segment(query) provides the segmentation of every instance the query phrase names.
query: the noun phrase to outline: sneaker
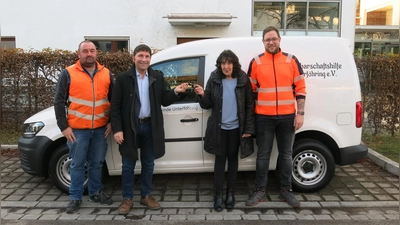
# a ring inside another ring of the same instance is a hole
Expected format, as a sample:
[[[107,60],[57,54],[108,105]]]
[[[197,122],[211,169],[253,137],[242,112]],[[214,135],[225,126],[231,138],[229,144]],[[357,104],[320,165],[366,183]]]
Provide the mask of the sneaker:
[[[70,201],[66,209],[66,213],[68,214],[72,214],[78,211],[79,209],[80,204],[81,206],[82,200],[70,200]]]
[[[106,205],[109,205],[113,203],[113,201],[110,196],[106,195],[103,191],[99,191],[98,193],[89,197],[89,201],[98,203]]]
[[[281,189],[279,197],[280,200],[285,202],[292,207],[296,208],[300,207],[300,203],[294,196],[291,189],[283,191]]]
[[[246,202],[246,206],[254,206],[258,204],[260,202],[264,202],[266,200],[266,196],[265,191],[259,188],[255,188],[252,194]]]
[[[119,208],[119,213],[120,215],[124,215],[128,214],[130,210],[133,205],[133,201],[130,199],[124,199],[120,205]]]
[[[158,209],[160,208],[160,204],[153,198],[155,197],[149,196],[144,196],[146,197],[142,197],[140,201],[140,204],[148,207],[149,209],[154,210]]]

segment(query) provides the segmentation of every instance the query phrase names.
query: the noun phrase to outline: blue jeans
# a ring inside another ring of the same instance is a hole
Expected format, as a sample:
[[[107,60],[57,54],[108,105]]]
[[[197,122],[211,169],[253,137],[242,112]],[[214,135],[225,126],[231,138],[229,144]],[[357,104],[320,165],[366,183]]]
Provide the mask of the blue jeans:
[[[295,132],[294,127],[294,118],[277,119],[271,118],[261,115],[256,115],[256,124],[257,142],[258,148],[256,164],[256,187],[265,190],[268,180],[268,174],[270,158],[273,145],[274,137],[276,136],[279,155],[279,160],[278,162],[280,174],[280,186],[281,190],[291,189],[292,160],[292,151]]]
[[[71,184],[69,192],[70,192],[70,200],[81,200],[83,195],[84,189],[83,187],[85,178],[85,161],[88,160],[88,185],[89,195],[95,195],[98,191],[103,190],[102,177],[102,167],[105,159],[107,148],[107,144],[105,136],[106,127],[102,127],[95,129],[72,129],[76,139],[75,143],[66,142],[70,150],[69,153],[72,160],[70,167]]]
[[[140,148],[140,159],[142,168],[141,169],[140,179],[141,183],[141,196],[143,197],[151,194],[152,186],[152,182],[154,167],[154,160],[153,143],[151,123],[150,121],[142,123],[138,123],[137,132],[136,143],[138,148]],[[127,158],[122,156],[122,195],[124,199],[132,199],[134,196],[134,171],[136,163],[136,160]]]

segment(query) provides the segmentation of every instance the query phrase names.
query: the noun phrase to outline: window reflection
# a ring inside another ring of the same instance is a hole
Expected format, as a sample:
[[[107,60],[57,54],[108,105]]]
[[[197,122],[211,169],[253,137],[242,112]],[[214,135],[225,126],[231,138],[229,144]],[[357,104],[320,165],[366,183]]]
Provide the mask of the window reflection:
[[[338,15],[339,11],[338,6],[339,8],[339,3],[310,3],[308,21],[309,29],[339,29],[339,20]]]
[[[253,25],[253,35],[257,36],[261,36],[263,30],[270,25],[279,28],[282,35],[309,35],[312,33],[313,36],[338,36],[339,28],[339,14],[340,0],[318,1],[314,0],[278,1],[273,2],[269,1],[255,0],[254,4]]]
[[[93,42],[97,49],[104,53],[109,52],[113,53],[122,52],[127,52],[128,50],[128,41],[126,40],[122,41],[104,40],[90,40]]]
[[[284,19],[284,3],[282,2],[259,2],[261,3],[256,3],[254,7],[254,30],[262,30],[269,26],[274,26],[278,29],[284,27],[282,26]]]
[[[164,62],[150,66],[155,70],[157,70],[163,73],[166,84],[168,89],[174,89],[178,85],[182,83],[189,83],[189,86],[185,94],[185,101],[195,101],[195,94],[193,90],[193,85],[198,83],[198,79],[200,68],[200,58],[192,58],[188,59],[182,59]]]
[[[306,22],[307,6],[305,2],[303,3],[296,2],[294,3],[289,2],[287,3],[286,12],[286,28],[289,29],[305,29],[306,27]]]

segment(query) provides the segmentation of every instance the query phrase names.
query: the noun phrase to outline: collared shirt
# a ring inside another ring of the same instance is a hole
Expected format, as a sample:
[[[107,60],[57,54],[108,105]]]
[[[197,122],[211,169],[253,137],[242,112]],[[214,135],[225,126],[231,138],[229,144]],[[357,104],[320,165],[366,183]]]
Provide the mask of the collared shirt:
[[[151,113],[150,108],[149,87],[149,81],[148,72],[146,71],[144,78],[141,78],[141,77],[140,73],[136,70],[137,79],[139,92],[139,97],[141,105],[140,111],[139,114],[139,118],[141,118],[150,117]]]

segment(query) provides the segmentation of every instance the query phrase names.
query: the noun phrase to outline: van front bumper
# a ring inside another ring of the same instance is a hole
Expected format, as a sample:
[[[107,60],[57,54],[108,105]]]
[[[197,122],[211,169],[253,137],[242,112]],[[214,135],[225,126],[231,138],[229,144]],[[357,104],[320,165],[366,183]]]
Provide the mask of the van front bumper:
[[[360,144],[361,145],[357,145],[339,149],[341,158],[340,166],[348,165],[361,162],[365,160],[367,158],[368,152],[368,148],[366,145]]]
[[[48,148],[53,142],[52,140],[46,137],[42,136],[34,136],[36,137],[28,138],[20,137],[18,141],[18,147],[20,158],[21,166],[23,170],[27,173],[31,175],[38,176],[48,176],[47,168],[48,168],[47,162],[45,158],[45,153]]]

